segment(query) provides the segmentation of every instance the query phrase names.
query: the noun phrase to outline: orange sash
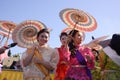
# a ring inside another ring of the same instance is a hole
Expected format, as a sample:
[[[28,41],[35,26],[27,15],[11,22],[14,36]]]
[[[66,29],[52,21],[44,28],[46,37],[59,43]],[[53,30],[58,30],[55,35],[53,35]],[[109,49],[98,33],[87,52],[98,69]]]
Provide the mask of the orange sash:
[[[38,68],[41,72],[42,70],[42,72],[45,76],[44,80],[52,80],[49,73],[49,70],[44,66],[42,64],[34,63]],[[33,58],[34,56],[39,58],[41,61],[43,58],[41,54],[38,50],[39,49],[35,49],[34,55]],[[31,50],[30,49],[30,51],[31,51]]]

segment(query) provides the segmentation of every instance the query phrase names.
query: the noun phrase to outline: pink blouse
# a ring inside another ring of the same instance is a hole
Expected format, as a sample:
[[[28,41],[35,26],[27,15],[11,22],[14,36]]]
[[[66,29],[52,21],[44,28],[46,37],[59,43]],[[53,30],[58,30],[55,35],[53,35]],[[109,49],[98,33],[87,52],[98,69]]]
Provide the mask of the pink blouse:
[[[70,66],[67,72],[66,77],[67,78],[71,78],[77,80],[90,80],[90,79],[87,73],[86,67],[88,67],[88,69],[90,69],[94,68],[94,56],[90,49],[85,47],[77,46],[77,48],[84,58],[85,58],[87,65],[84,65],[80,64],[76,57],[77,56],[70,56]],[[88,61],[86,57],[86,54],[88,54],[92,61]]]

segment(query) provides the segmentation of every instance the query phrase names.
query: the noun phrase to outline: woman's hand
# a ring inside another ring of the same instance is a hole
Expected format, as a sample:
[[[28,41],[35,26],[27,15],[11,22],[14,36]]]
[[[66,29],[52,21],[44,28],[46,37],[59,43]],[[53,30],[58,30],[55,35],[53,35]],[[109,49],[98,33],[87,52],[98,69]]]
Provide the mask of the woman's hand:
[[[26,66],[30,64],[33,58],[35,49],[35,46],[32,47],[27,49],[28,50],[24,53],[28,56],[24,59],[23,58],[22,64],[23,62],[23,66]]]
[[[34,56],[32,60],[34,63],[39,63],[40,65],[43,61],[41,58],[41,61],[38,57]]]
[[[61,64],[67,64],[65,65],[69,64],[65,61],[61,61]]]
[[[67,42],[68,43],[74,38],[70,35],[68,35]]]
[[[92,61],[92,60],[89,54],[85,54],[85,56],[88,62],[91,63]]]
[[[6,49],[5,47],[1,47],[0,50],[0,54],[4,53]]]

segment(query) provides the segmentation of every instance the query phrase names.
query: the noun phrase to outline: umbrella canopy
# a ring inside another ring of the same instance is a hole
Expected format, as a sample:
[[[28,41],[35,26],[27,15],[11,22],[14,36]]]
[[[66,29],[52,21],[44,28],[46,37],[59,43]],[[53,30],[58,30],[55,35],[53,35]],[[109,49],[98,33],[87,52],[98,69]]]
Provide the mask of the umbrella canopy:
[[[0,43],[1,43],[4,38],[7,37],[7,39],[5,43],[5,44],[8,43],[8,39],[11,38],[12,35],[11,34],[14,29],[17,25],[11,21],[9,21],[1,20],[0,23],[0,34],[3,35],[3,38]]]
[[[60,11],[60,17],[64,23],[68,25],[70,27],[78,29],[82,31],[83,32],[89,32],[95,30],[97,27],[97,23],[94,17],[87,13],[81,10],[71,8],[67,8]]]
[[[1,46],[3,41],[7,36],[7,39],[4,44],[7,44],[8,43],[8,39],[11,39],[12,37],[12,35],[7,32],[1,31],[0,30],[0,34],[2,37],[0,39],[0,44]]]
[[[28,48],[33,47],[31,46],[35,43],[37,43],[36,35],[38,31],[44,28],[46,28],[46,27],[42,22],[35,20],[27,20],[22,22],[21,22],[14,30],[12,34],[12,38],[15,43],[18,43],[18,46],[25,48]]]
[[[1,36],[11,38],[12,36],[13,35],[3,31],[0,31],[0,35],[3,35]]]
[[[93,49],[97,50],[101,50],[103,48],[102,45],[104,40],[110,36],[108,35],[104,36],[102,36],[98,38],[94,39],[87,44],[85,44],[83,45]],[[102,42],[102,43],[101,44],[101,42]]]
[[[67,27],[63,29],[62,32],[66,32],[68,35],[72,29],[73,30],[72,28],[68,27]]]
[[[109,39],[99,42],[99,46],[100,45],[104,48],[107,46],[109,46],[111,39]]]
[[[68,35],[70,32],[71,30],[72,32],[73,28],[67,27],[63,29],[62,32],[66,32]],[[83,32],[81,32],[83,38],[83,42],[85,39],[85,33]],[[77,30],[77,29],[76,28],[76,30]]]
[[[5,31],[9,31],[8,32],[10,31],[11,33],[17,25],[11,21],[6,21],[2,20],[4,21],[0,21],[0,28]]]

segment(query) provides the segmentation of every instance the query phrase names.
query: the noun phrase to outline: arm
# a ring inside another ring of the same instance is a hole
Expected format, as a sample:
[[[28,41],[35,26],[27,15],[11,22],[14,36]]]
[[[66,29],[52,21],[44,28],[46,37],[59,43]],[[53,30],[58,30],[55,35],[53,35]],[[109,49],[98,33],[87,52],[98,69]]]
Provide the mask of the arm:
[[[23,57],[24,57],[22,61],[23,66],[25,67],[30,64],[34,55],[34,48],[29,48],[31,49],[27,49],[27,50],[24,54],[23,52]]]
[[[59,54],[57,50],[55,49],[54,48],[54,52],[52,56],[51,57],[50,64],[53,70],[54,69],[55,69],[59,61]]]
[[[90,69],[94,68],[95,62],[94,56],[91,50],[92,49],[86,48],[86,50],[87,54],[85,55],[86,57],[87,64]]]
[[[52,56],[48,56],[51,57],[50,61],[45,61],[44,59],[40,59],[36,56],[37,57],[33,57],[33,61],[36,63],[41,64],[49,70],[52,70],[56,67],[58,59],[58,53],[55,52],[57,51],[52,51],[54,52],[50,55]]]
[[[45,59],[40,59],[37,57],[33,57],[33,62],[36,63],[40,64],[47,68],[49,70],[53,69],[51,65],[50,66],[50,62],[43,60]]]

